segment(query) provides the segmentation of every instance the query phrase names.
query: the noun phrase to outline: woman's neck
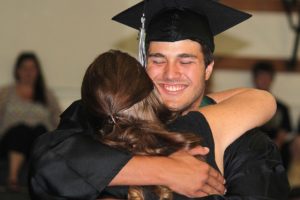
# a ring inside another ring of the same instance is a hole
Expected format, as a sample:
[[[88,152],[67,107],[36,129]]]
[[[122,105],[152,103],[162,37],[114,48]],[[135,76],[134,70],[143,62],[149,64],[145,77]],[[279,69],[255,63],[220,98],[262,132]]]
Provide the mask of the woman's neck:
[[[24,100],[31,101],[33,100],[34,94],[34,86],[35,85],[31,84],[18,83],[16,86],[16,90],[19,97]]]

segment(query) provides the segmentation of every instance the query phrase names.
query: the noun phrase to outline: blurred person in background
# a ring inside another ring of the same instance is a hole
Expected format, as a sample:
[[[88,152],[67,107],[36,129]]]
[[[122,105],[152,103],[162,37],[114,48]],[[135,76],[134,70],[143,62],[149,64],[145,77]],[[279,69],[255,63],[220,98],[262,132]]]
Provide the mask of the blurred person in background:
[[[300,118],[299,116],[297,127],[296,133],[297,133],[296,137],[293,140],[290,147],[291,160],[290,165],[288,171],[288,177],[290,184],[291,188],[291,192],[289,194],[289,200],[300,200]]]
[[[298,135],[300,135],[300,116],[298,120],[298,124],[297,131]]]
[[[297,135],[292,142],[291,145],[290,152],[291,150],[291,161],[290,166],[288,172],[288,178],[290,183],[291,189],[291,191],[289,195],[289,199],[292,200],[299,200],[300,198],[300,136],[298,135]]]
[[[288,106],[277,98],[276,97],[277,109],[275,114],[271,120],[267,123],[261,127],[260,126],[261,130],[268,134],[270,138],[274,141],[280,150],[282,157],[284,166],[288,169],[290,157],[289,154],[289,143],[287,142],[288,138],[288,134],[292,131],[290,116]],[[274,80],[275,75],[275,71],[271,63],[267,62],[258,62],[253,66],[252,71],[252,75],[254,86],[259,89],[265,90],[270,92],[272,84]]]
[[[14,69],[14,75],[15,83],[1,88],[0,91],[0,152],[1,160],[5,160],[8,159],[8,173],[7,182],[9,190],[18,191],[19,189],[19,181],[18,179],[20,170],[30,151],[30,148],[34,140],[40,135],[48,131],[53,129],[57,126],[59,119],[59,115],[61,111],[57,100],[53,93],[46,87],[41,69],[40,63],[36,55],[30,52],[23,52],[17,58]]]
[[[290,184],[292,188],[300,188],[300,136],[297,136],[293,141],[291,144],[290,148],[291,152],[291,162],[290,167],[288,171],[288,176]]]

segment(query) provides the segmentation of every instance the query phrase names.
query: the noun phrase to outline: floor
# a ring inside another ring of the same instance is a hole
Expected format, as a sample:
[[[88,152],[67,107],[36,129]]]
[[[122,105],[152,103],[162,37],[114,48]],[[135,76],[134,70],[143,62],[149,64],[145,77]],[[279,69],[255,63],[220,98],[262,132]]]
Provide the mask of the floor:
[[[30,200],[29,196],[27,195],[22,194],[8,193],[0,193],[0,199],[3,200]]]
[[[7,190],[6,185],[7,174],[8,172],[7,166],[7,162],[3,160],[0,160],[0,200],[30,200],[27,189],[27,187],[22,187],[18,193]],[[25,170],[21,172],[20,180],[22,184],[22,185],[26,185],[27,181],[27,171],[25,166]]]

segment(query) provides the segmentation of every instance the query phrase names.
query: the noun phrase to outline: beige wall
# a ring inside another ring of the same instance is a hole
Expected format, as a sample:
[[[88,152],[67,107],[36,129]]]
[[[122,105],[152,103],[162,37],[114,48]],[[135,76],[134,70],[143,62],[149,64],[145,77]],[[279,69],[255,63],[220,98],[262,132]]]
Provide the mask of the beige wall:
[[[292,117],[294,127],[296,127],[296,122],[300,114],[300,94],[299,90],[300,84],[300,78],[299,74],[292,73],[288,73],[277,73],[272,88],[272,93],[278,98],[282,101],[289,105],[290,112],[290,116]],[[247,71],[218,70],[213,73],[212,79],[212,87],[214,91],[221,91],[225,89],[232,88],[239,86],[246,87],[253,87],[251,74]]]
[[[220,35],[216,37],[216,53],[224,55],[246,56],[249,57],[258,57],[283,58],[289,58],[292,54],[294,38],[295,37],[289,26],[287,18],[284,13],[274,13],[254,12],[250,12],[253,16],[248,20]]]
[[[8,83],[12,80],[11,73],[15,58],[20,51],[27,50],[32,50],[38,53],[41,60],[48,85],[56,91],[64,107],[68,105],[73,99],[79,98],[79,89],[84,72],[89,63],[101,52],[114,48],[119,48],[123,49],[127,46],[126,39],[135,35],[133,30],[127,29],[110,20],[112,16],[128,6],[132,2],[123,0],[37,0],[28,0],[24,1],[16,0],[0,0],[0,22],[1,26],[0,37],[0,42],[1,46],[0,53],[0,85]]]
[[[136,0],[27,0],[0,0],[0,22],[1,26],[0,33],[0,86],[12,82],[11,72],[15,57],[21,50],[32,50],[37,52],[42,62],[48,85],[54,89],[64,108],[80,96],[79,90],[83,73],[90,62],[100,53],[112,48],[124,49],[132,54],[136,53],[137,37],[136,31],[130,29],[110,20],[112,16],[128,6],[139,1]],[[273,57],[288,58],[292,49],[293,35],[288,26],[286,18],[283,14],[269,13],[253,13],[255,17],[217,37],[216,42],[217,48],[216,53],[224,55]],[[293,110],[294,120],[300,113],[300,95],[298,91],[299,81],[299,74],[279,74],[274,89],[275,94],[290,103]],[[216,71],[214,89],[216,90],[239,86],[249,86],[248,72]]]

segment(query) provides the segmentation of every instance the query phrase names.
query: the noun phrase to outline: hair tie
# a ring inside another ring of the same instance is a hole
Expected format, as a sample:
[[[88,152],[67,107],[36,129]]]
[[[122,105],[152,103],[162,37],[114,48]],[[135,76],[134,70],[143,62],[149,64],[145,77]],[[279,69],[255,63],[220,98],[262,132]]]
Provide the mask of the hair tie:
[[[110,115],[111,120],[112,120],[115,125],[117,124],[116,121],[115,117],[112,115]]]

